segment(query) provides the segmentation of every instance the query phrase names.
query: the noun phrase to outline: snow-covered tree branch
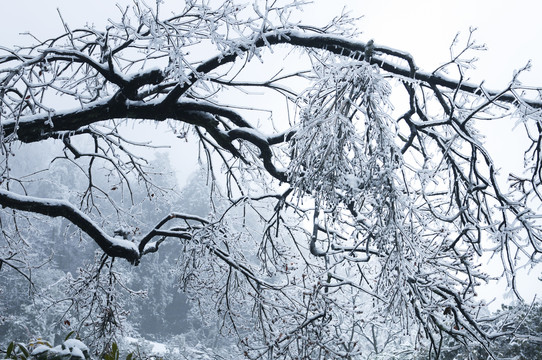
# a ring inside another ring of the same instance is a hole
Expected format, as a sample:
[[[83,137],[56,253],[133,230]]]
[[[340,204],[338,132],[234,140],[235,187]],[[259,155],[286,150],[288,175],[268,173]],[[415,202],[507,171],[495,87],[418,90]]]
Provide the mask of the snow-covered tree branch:
[[[136,265],[169,241],[182,242],[181,266],[186,291],[217,310],[224,328],[236,334],[248,358],[356,358],[367,355],[367,341],[376,353],[381,350],[376,329],[429,343],[431,358],[438,358],[444,332],[463,344],[474,342],[485,346],[502,334],[479,312],[485,307],[476,290],[492,278],[480,265],[483,257],[497,256],[515,293],[517,268],[541,262],[542,230],[538,208],[541,195],[542,88],[524,87],[519,80],[521,69],[505,89],[494,90],[464,81],[470,68],[469,53],[479,48],[470,36],[459,54],[431,73],[418,67],[409,53],[377,43],[359,41],[348,30],[348,19],[340,18],[326,28],[290,23],[288,18],[301,4],[291,1],[278,5],[243,7],[229,0],[216,8],[191,0],[180,13],[166,17],[137,0],[105,29],[78,28],[26,48],[0,48],[0,119],[2,148],[0,206],[16,211],[3,213],[3,224],[9,215],[15,223],[19,212],[65,218],[93,240],[107,256],[123,258]],[[181,140],[199,144],[200,155],[209,170],[215,198],[226,201],[204,217],[175,210],[154,226],[123,231],[130,202],[110,195],[120,187],[128,199],[137,185],[145,188],[150,199],[160,190],[140,149],[152,149],[151,125],[164,123]],[[76,197],[43,198],[26,192],[27,174],[12,173],[11,167],[17,147],[54,138],[64,148],[60,155],[51,154],[51,161],[67,160],[87,183]],[[492,154],[486,149],[476,125],[479,120],[490,121],[507,117],[526,127],[525,174],[509,176],[510,189],[500,181]],[[148,143],[129,140],[130,128],[148,132]],[[260,93],[283,97],[286,103],[261,103]],[[102,205],[115,209],[116,220],[102,216]],[[15,241],[3,241],[1,247],[17,254]],[[247,212],[259,218],[257,224],[246,225]],[[95,178],[106,176],[112,186],[105,187]]]

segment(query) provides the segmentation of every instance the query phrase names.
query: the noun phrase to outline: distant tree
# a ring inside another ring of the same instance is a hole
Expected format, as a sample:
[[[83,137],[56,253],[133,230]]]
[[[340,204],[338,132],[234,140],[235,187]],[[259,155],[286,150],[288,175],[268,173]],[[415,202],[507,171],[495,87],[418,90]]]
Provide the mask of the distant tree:
[[[408,53],[375,43],[358,41],[354,21],[343,14],[321,28],[288,21],[301,4],[295,1],[258,3],[245,7],[228,0],[212,8],[207,2],[188,1],[176,15],[167,16],[137,0],[103,30],[92,28],[70,29],[54,38],[34,41],[34,45],[0,50],[0,120],[2,149],[0,203],[3,207],[0,266],[24,273],[28,248],[21,222],[32,224],[33,214],[64,218],[102,249],[95,264],[72,282],[72,295],[86,301],[89,317],[79,318],[79,328],[92,325],[95,332],[107,333],[119,323],[115,282],[131,273],[117,270],[118,257],[136,266],[168,242],[179,241],[179,273],[184,289],[202,310],[203,320],[235,336],[246,357],[351,359],[365,356],[372,351],[364,346],[371,327],[385,333],[404,328],[404,334],[429,345],[429,358],[439,357],[443,333],[468,344],[475,342],[486,348],[497,337],[513,333],[515,329],[499,330],[479,313],[484,304],[476,295],[477,286],[491,279],[478,265],[481,255],[496,255],[514,291],[517,268],[525,262],[538,263],[542,257],[541,225],[536,206],[541,199],[542,88],[523,87],[517,73],[506,88],[498,91],[463,81],[472,65],[471,51],[480,49],[470,34],[462,47],[457,40],[451,48],[451,59],[432,72],[421,71]],[[208,169],[211,200],[224,199],[227,205],[211,207],[206,215],[173,212],[149,227],[149,214],[134,202],[134,189],[141,186],[151,202],[170,191],[153,180],[151,164],[140,154],[153,145],[129,140],[132,127],[150,133],[150,124],[164,124],[180,140],[199,143],[199,157]],[[525,176],[509,176],[510,191],[498,182],[495,162],[484,146],[476,127],[477,120],[491,121],[509,116],[526,127]],[[70,162],[73,175],[85,181],[85,187],[43,196],[30,188],[43,166],[24,174],[13,173],[11,165],[28,144],[54,139],[64,147],[50,158]],[[277,94],[286,100],[287,108],[264,112]],[[261,219],[260,227],[245,226],[245,215]],[[84,290],[93,289],[102,295],[83,298]],[[382,356],[375,337],[370,341]]]
[[[82,236],[65,220],[35,216],[18,223],[20,230],[17,234],[26,244],[16,258],[18,263],[24,262],[24,266],[19,266],[20,274],[10,267],[4,269],[0,289],[2,293],[0,327],[0,343],[6,344],[12,341],[26,341],[45,336],[53,344],[61,343],[67,334],[73,330],[95,349],[99,350],[117,340],[121,333],[134,335],[133,327],[141,331],[148,337],[158,334],[170,334],[172,326],[187,316],[186,298],[179,294],[175,275],[167,276],[167,271],[173,272],[176,262],[174,252],[179,250],[179,243],[164,244],[166,251],[132,272],[128,263],[115,265],[116,271],[104,271],[112,265],[114,259],[106,256],[101,251],[95,256],[96,247],[94,242]],[[26,184],[26,190],[38,196],[53,195],[77,200],[77,192],[86,186],[79,181],[70,162],[60,158],[48,165],[48,171],[43,171],[39,181],[33,180]],[[130,216],[139,218],[136,224],[128,218],[123,230],[130,236],[137,231],[137,225],[151,226],[171,211],[170,204],[180,201],[178,195],[168,191],[166,200],[158,192],[148,199],[144,187],[134,187],[132,192],[133,204],[130,209]],[[12,165],[12,172],[25,173],[30,165],[35,167],[48,161],[48,154],[55,150],[51,143],[38,144],[17,155],[18,162]],[[152,161],[165,173],[157,183],[163,189],[171,189],[176,180],[171,176],[164,176],[169,172],[170,164],[166,155]],[[93,202],[100,205],[101,216],[116,217],[116,210],[96,197]],[[175,309],[175,314],[166,318],[165,307],[185,305]],[[107,188],[107,180],[98,176],[95,184]],[[8,221],[2,228],[7,234],[11,229]],[[95,269],[102,267],[101,276],[96,277]],[[109,314],[105,323],[100,320],[104,313]],[[114,189],[110,194],[113,199],[119,196]],[[114,297],[106,296],[112,292],[116,293]],[[20,282],[22,274],[27,281]],[[105,327],[101,332],[102,325],[113,325]]]
[[[442,347],[442,360],[485,360],[492,359],[492,355],[499,359],[530,360],[542,360],[542,306],[539,302],[529,305],[522,304],[513,306],[507,305],[503,305],[501,310],[496,312],[492,317],[495,327],[504,333],[522,334],[519,336],[501,336],[491,343],[488,349],[478,345],[467,347],[459,341],[447,335]],[[422,351],[416,359],[427,359],[427,351]]]

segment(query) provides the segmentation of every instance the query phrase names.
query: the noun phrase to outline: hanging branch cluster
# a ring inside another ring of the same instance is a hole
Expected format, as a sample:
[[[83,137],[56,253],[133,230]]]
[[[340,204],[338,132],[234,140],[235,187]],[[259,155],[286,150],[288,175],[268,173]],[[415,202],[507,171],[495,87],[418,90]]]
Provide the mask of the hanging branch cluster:
[[[180,14],[165,18],[138,1],[103,31],[92,28],[68,30],[62,36],[17,49],[0,48],[0,120],[3,154],[0,205],[14,210],[64,217],[92,238],[107,255],[138,263],[146,254],[158,251],[162,241],[175,238],[185,243],[183,280],[191,293],[217,292],[219,314],[226,328],[237,333],[248,356],[256,358],[266,355],[281,358],[352,358],[364,353],[367,340],[379,350],[375,327],[390,331],[397,325],[430,342],[433,356],[438,356],[443,332],[465,342],[475,340],[485,345],[499,335],[480,315],[481,303],[475,289],[490,278],[480,267],[480,257],[488,253],[498,254],[515,291],[515,272],[521,261],[539,262],[542,249],[540,217],[530,205],[541,200],[541,98],[534,90],[523,87],[516,76],[505,90],[493,91],[464,81],[469,63],[464,56],[477,47],[470,37],[462,52],[433,73],[420,71],[408,53],[351,39],[339,25],[319,28],[289,24],[288,17],[300,4],[245,8],[228,1],[216,9],[190,1]],[[64,156],[80,166],[89,182],[87,196],[100,191],[91,179],[99,161],[129,189],[135,176],[150,185],[144,161],[133,149],[150,145],[131,142],[122,135],[122,123],[140,127],[140,122],[168,122],[178,137],[197,140],[210,165],[220,160],[226,168],[226,192],[230,206],[207,219],[185,214],[171,214],[145,235],[128,242],[109,235],[96,213],[67,201],[31,197],[19,179],[10,173],[9,163],[13,145],[53,139],[64,141]],[[525,125],[530,144],[526,150],[526,175],[512,177],[510,192],[497,180],[497,167],[476,132],[476,121],[496,119],[507,115]],[[273,126],[258,126],[258,111],[241,110],[226,96],[239,89],[247,104],[254,89],[282,94],[291,106],[290,119],[272,118]],[[283,55],[282,49],[295,50],[309,68],[281,77],[271,70],[255,80],[250,74],[252,64]],[[238,246],[250,238],[227,220],[236,208],[255,208],[261,216],[264,231],[248,248]],[[80,139],[92,138],[92,149],[83,151]],[[458,75],[453,78],[443,75],[455,68]],[[244,322],[245,318],[256,318],[258,326]],[[300,84],[307,85],[304,91],[293,90]],[[335,24],[349,24],[343,16]],[[246,249],[259,249],[251,255]]]

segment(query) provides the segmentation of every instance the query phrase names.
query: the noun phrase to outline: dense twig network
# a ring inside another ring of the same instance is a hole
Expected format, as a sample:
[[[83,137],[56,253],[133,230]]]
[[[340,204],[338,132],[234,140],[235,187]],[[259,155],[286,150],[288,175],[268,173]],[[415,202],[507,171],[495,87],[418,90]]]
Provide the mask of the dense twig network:
[[[495,91],[465,82],[469,52],[478,48],[470,36],[460,53],[434,72],[419,70],[410,54],[371,42],[369,46],[345,33],[346,18],[335,19],[336,26],[320,28],[290,24],[287,18],[300,4],[245,8],[228,1],[216,9],[190,0],[182,12],[166,19],[140,2],[122,12],[121,19],[101,31],[93,28],[77,29],[29,47],[0,50],[0,118],[3,155],[0,204],[9,209],[65,218],[94,240],[107,256],[124,258],[136,265],[165,241],[176,239],[186,244],[182,262],[187,291],[196,294],[212,293],[225,327],[239,335],[239,343],[249,358],[352,358],[381,350],[392,338],[374,333],[398,333],[431,344],[431,357],[438,357],[443,332],[463,342],[476,341],[484,345],[502,333],[479,314],[484,302],[477,299],[476,286],[491,279],[479,266],[480,258],[489,252],[499,255],[511,285],[515,290],[515,272],[522,261],[539,262],[542,249],[541,226],[533,205],[542,199],[541,120],[542,101],[536,90],[523,88],[515,76],[505,90]],[[98,166],[104,167],[128,190],[137,178],[151,188],[154,184],[135,148],[151,145],[132,142],[123,135],[124,123],[139,127],[142,122],[168,122],[179,138],[198,141],[212,169],[215,162],[222,162],[227,179],[224,191],[231,205],[207,218],[173,212],[140,238],[120,239],[103,227],[92,200],[93,193],[108,194],[92,180]],[[25,192],[24,183],[10,173],[9,163],[13,144],[37,142],[52,138],[61,140],[65,146],[64,157],[80,165],[89,183],[80,205],[61,199],[36,198]],[[476,131],[477,119],[494,120],[508,115],[524,124],[531,142],[526,150],[526,176],[512,176],[510,192],[499,183],[494,162]],[[258,124],[258,112],[240,108],[230,94],[250,105],[254,90],[285,96],[290,113],[273,112],[272,124]],[[261,216],[261,236],[245,247],[244,229],[229,218],[239,208],[255,208]],[[273,68],[254,77],[253,64],[283,57],[286,51],[307,67],[285,75]],[[458,77],[444,76],[455,68]],[[362,345],[369,340],[372,351]]]

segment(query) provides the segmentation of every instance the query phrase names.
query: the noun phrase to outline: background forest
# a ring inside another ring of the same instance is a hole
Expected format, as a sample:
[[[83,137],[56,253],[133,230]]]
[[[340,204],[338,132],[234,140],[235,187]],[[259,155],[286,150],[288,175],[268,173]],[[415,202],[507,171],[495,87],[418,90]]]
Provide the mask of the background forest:
[[[182,244],[174,243],[164,244],[165,251],[158,252],[140,266],[134,268],[120,262],[115,270],[116,284],[99,283],[87,288],[83,282],[75,290],[70,286],[84,280],[79,276],[93,271],[95,257],[102,257],[94,242],[84,237],[64,219],[53,220],[37,216],[18,225],[25,229],[21,234],[35,251],[26,255],[29,274],[22,274],[6,266],[2,270],[0,313],[0,343],[7,346],[10,341],[26,342],[32,339],[45,338],[52,344],[59,344],[71,332],[75,330],[93,339],[89,344],[117,341],[130,348],[130,336],[137,346],[142,339],[163,342],[175,348],[185,346],[221,347],[224,343],[213,326],[205,326],[196,309],[197,301],[191,305],[183,292],[178,267],[178,254],[182,253]],[[134,187],[132,216],[138,219],[133,223],[152,225],[175,208],[204,217],[210,212],[210,183],[204,170],[193,174],[182,191],[175,190],[178,186],[167,155],[158,153],[152,163],[157,172],[157,186],[163,190],[148,198],[145,187]],[[49,164],[43,154],[51,153],[55,144],[49,142],[36,145],[32,148],[16,153],[17,160],[12,169],[15,173],[27,174],[29,169],[35,169],[47,163],[48,171],[36,173],[27,186],[39,196],[59,196],[66,199],[74,199],[87,185],[77,173],[80,169],[62,159],[57,159]],[[100,329],[99,314],[110,311],[117,319],[115,328]],[[107,199],[90,199],[98,202],[105,218],[116,216],[114,207],[107,206]],[[118,194],[105,175],[97,177],[97,186],[111,188],[111,197]],[[108,308],[108,296],[118,297],[113,308]],[[137,231],[135,227],[123,230],[130,232]],[[191,357],[190,352],[183,352],[183,356]],[[82,324],[78,330],[72,324]],[[152,352],[152,346],[146,350]]]

